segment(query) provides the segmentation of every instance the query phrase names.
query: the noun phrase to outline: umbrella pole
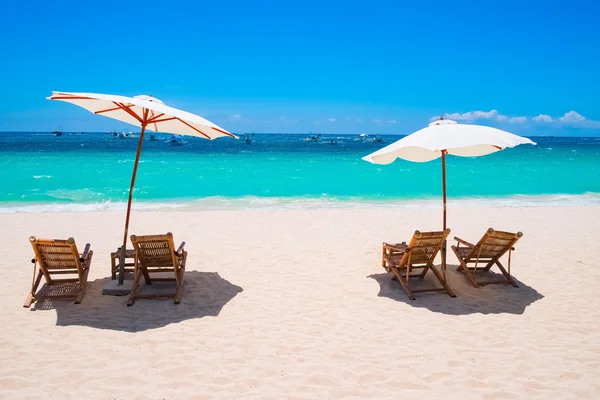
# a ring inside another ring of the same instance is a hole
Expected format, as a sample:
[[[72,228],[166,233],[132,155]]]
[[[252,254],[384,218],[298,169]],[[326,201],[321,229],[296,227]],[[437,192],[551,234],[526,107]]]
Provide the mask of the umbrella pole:
[[[442,164],[442,174],[443,196],[443,230],[446,231],[446,175],[445,156],[446,150],[442,150],[441,154]],[[447,242],[448,241],[444,240],[442,251],[442,273],[444,281],[446,280],[445,272],[446,268],[446,258]]]
[[[124,281],[125,269],[125,260],[127,239],[130,216],[132,200],[132,196],[136,177],[139,160],[142,148],[146,125],[146,122],[148,111],[145,111],[143,121],[141,127],[141,131],[134,166],[131,182],[129,193],[126,217],[124,232],[123,243],[121,249],[118,284],[122,285]]]

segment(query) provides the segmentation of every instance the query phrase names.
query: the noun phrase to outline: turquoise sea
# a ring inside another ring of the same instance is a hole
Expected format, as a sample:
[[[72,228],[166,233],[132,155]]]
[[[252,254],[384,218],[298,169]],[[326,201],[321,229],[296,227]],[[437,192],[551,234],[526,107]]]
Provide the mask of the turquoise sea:
[[[385,135],[380,143],[363,142],[358,135],[323,135],[318,142],[304,141],[308,135],[274,134],[250,134],[251,143],[226,137],[211,141],[185,136],[182,144],[170,144],[171,135],[157,134],[155,140],[145,139],[134,196],[136,208],[302,207],[306,206],[362,204],[407,204],[413,202],[439,204],[441,192],[440,162],[414,163],[401,160],[386,166],[371,165],[360,158],[402,137]],[[126,201],[138,138],[120,138],[106,133],[63,133],[62,137],[47,133],[21,133],[0,133],[0,212],[113,209],[121,209]],[[486,199],[502,204],[579,203],[600,202],[600,138],[540,137],[534,139],[538,146],[525,145],[483,157],[471,158],[447,157],[448,196],[450,200],[465,199]]]

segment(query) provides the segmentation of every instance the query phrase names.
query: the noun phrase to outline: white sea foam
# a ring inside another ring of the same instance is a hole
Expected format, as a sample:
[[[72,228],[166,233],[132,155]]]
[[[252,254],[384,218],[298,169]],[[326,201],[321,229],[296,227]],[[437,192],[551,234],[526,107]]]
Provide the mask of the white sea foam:
[[[50,179],[54,177],[51,175],[33,175],[33,178],[36,179]]]
[[[83,212],[106,211],[126,211],[126,202],[112,202],[108,201],[97,203],[67,203],[33,204],[29,205],[19,204],[13,204],[5,205],[0,207],[0,214],[5,213],[41,213],[64,212]],[[177,203],[155,203],[143,202],[135,203],[131,207],[135,210],[170,210],[187,206],[185,204]]]
[[[313,209],[382,208],[407,209],[442,208],[441,199],[431,198],[418,200],[396,199],[368,200],[357,198],[339,198],[324,195],[318,198],[292,197],[269,197],[247,196],[235,198],[223,197],[209,197],[195,200],[167,202],[133,202],[133,210],[194,211],[227,210],[248,210],[263,209],[280,210]],[[579,195],[542,195],[536,196],[522,195],[500,198],[476,197],[448,199],[448,208],[550,207],[555,206],[577,206],[595,204],[600,204],[600,193],[586,193]],[[58,203],[25,205],[21,203],[8,204],[0,207],[0,213],[44,212],[82,212],[105,211],[124,211],[127,203],[106,201],[97,203]]]

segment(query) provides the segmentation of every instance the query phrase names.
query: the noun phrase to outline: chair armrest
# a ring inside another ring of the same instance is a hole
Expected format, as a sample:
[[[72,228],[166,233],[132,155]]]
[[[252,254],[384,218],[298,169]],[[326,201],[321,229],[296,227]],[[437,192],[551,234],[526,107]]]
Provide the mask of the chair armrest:
[[[177,256],[181,256],[185,245],[185,242],[182,242],[178,249],[175,252],[175,253]]]
[[[384,248],[399,252],[405,252],[409,250],[408,245],[404,242],[393,244],[384,242],[383,245]]]
[[[88,257],[90,249],[90,245],[91,244],[87,243],[82,254],[80,258],[80,262],[85,262]]]
[[[455,240],[460,244],[462,244],[468,247],[474,248],[476,246],[464,240],[457,237],[454,237]]]

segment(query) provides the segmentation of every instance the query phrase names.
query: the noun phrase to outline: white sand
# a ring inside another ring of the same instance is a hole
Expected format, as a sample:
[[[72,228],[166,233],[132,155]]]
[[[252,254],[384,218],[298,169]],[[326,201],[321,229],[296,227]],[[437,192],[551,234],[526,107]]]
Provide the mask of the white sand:
[[[600,398],[600,303],[598,293],[600,281],[600,206],[564,207],[450,209],[448,224],[454,234],[475,242],[488,227],[525,232],[513,255],[512,270],[521,287],[495,285],[474,290],[458,273],[449,272],[449,281],[459,296],[455,300],[442,293],[417,294],[417,300],[410,302],[396,281],[391,281],[380,266],[381,242],[409,240],[414,230],[435,230],[440,228],[440,210],[378,209],[280,211],[134,212],[131,233],[139,234],[173,232],[177,241],[186,240],[189,254],[183,301],[177,306],[168,300],[140,300],[131,308],[126,307],[127,298],[100,295],[109,274],[109,252],[115,250],[122,236],[123,213],[103,212],[60,214],[1,214],[0,290],[0,398],[139,399],[210,398],[323,399],[477,398],[490,399]],[[21,308],[31,283],[31,250],[27,237],[32,234],[41,237],[74,237],[81,248],[90,241],[94,254],[87,295],[81,305],[58,301]],[[449,253],[449,264],[457,265],[453,254]]]

